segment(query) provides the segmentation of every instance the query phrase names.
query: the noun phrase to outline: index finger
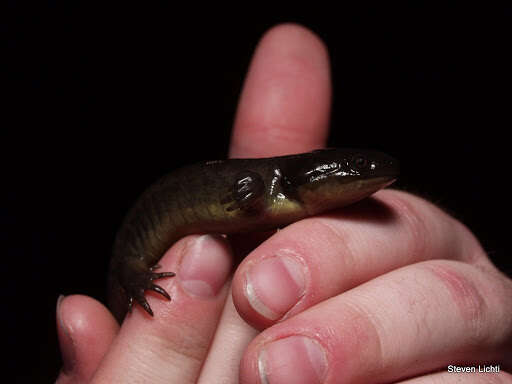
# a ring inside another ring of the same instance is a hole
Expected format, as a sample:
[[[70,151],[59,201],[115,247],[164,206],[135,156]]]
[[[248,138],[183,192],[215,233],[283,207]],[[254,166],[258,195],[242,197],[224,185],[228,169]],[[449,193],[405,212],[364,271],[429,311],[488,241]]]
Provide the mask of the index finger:
[[[273,28],[264,35],[257,47],[243,88],[232,135],[230,153],[230,157],[264,157],[303,152],[324,146],[328,132],[331,97],[330,75],[328,54],[324,44],[316,35],[302,26],[291,24],[284,24]]]

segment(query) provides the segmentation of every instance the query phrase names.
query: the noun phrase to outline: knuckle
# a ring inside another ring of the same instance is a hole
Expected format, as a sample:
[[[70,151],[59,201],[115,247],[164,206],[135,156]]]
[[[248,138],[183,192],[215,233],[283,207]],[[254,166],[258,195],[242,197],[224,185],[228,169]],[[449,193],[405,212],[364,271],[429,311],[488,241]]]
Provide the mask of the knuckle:
[[[311,225],[311,232],[313,233],[323,241],[336,248],[342,245],[348,244],[350,242],[349,233],[341,228],[337,225],[333,224],[331,219],[319,217],[311,220],[309,224]]]
[[[353,235],[350,230],[346,230],[339,226],[333,223],[332,219],[321,217],[317,217],[309,221],[311,233],[314,233],[316,238],[320,240],[323,244],[327,244],[329,249],[336,250],[337,255],[344,255],[339,259],[346,266],[350,265],[353,269],[357,265],[358,261],[357,253],[354,249],[353,242]]]
[[[402,231],[408,235],[410,252],[415,252],[415,256],[418,256],[418,260],[427,258],[434,253],[439,258],[463,260],[470,263],[488,266],[489,261],[478,240],[469,228],[437,206],[418,196],[399,191],[389,191],[388,200],[397,213]]]
[[[165,335],[163,336],[160,334],[152,336],[156,339],[154,343],[156,345],[160,344],[159,353],[163,351],[162,355],[164,356],[185,358],[187,360],[195,362],[200,365],[209,346],[208,344],[208,340],[202,337],[197,336],[201,331],[200,329],[196,329],[192,326],[189,328],[183,330],[181,334],[175,334],[172,340]]]
[[[424,264],[430,274],[446,289],[459,312],[461,318],[469,329],[468,335],[476,342],[481,340],[485,335],[486,327],[489,311],[489,305],[475,284],[474,273],[480,273],[475,267],[465,263],[454,261],[437,261]]]

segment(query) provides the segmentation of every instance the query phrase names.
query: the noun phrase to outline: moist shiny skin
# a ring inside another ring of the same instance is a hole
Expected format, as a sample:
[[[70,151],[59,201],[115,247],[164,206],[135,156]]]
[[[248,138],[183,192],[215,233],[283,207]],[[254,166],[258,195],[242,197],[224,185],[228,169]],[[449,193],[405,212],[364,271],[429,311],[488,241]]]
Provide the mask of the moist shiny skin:
[[[152,290],[170,299],[166,291],[153,282],[157,279],[174,276],[172,272],[160,271],[157,262],[171,245],[188,234],[205,233],[233,234],[268,230],[282,227],[306,217],[347,205],[362,199],[390,184],[397,178],[399,171],[398,162],[390,156],[376,151],[352,149],[325,149],[302,154],[258,159],[234,159],[199,163],[181,168],[163,177],[145,191],[127,215],[115,239],[109,274],[109,306],[120,323],[135,302],[139,303],[151,316],[154,315],[145,297],[145,290]]]

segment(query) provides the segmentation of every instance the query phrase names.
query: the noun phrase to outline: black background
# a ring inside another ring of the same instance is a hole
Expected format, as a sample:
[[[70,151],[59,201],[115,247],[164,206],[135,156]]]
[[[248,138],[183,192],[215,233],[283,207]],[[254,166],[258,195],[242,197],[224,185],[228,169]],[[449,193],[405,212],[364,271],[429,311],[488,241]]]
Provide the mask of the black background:
[[[8,333],[3,347],[13,356],[10,370],[22,382],[52,382],[60,366],[53,314],[58,294],[84,293],[103,300],[111,242],[124,213],[142,190],[161,175],[181,165],[200,160],[224,158],[241,87],[255,44],[266,30],[279,22],[294,21],[313,29],[327,44],[331,57],[333,85],[332,132],[328,146],[368,147],[383,150],[401,159],[403,173],[397,187],[428,197],[467,224],[477,235],[494,261],[505,271],[512,272],[506,240],[510,225],[504,225],[509,205],[509,145],[511,77],[510,73],[511,9],[457,5],[392,5],[370,6],[309,9],[240,8],[180,10],[171,4],[102,6],[49,3],[27,6],[7,1],[5,12],[0,12],[2,43],[0,86],[5,99],[1,104],[0,235],[3,266],[2,311]]]

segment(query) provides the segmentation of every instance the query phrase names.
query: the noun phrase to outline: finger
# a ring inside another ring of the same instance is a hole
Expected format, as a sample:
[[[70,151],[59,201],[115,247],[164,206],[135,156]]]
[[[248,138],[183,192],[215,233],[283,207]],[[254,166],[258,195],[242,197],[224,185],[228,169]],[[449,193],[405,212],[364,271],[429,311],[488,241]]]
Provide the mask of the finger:
[[[207,353],[223,307],[228,289],[226,282],[231,268],[231,252],[225,239],[220,236],[206,235],[187,236],[177,242],[164,256],[159,262],[162,271],[176,271],[176,277],[163,279],[157,283],[172,296],[170,302],[157,293],[146,291],[146,297],[154,313],[154,317],[149,316],[139,305],[135,305],[132,313],[125,318],[119,334],[95,376],[99,382],[137,382],[166,383],[170,382],[195,383]]]
[[[507,352],[511,341],[512,317],[506,303],[512,291],[493,276],[482,269],[462,262],[445,260],[432,260],[401,268],[379,277],[318,305],[266,330],[255,339],[243,360],[241,371],[242,383],[270,382],[274,384],[289,382],[327,383],[354,382],[389,382],[438,370],[452,364],[491,362],[510,366],[512,357]],[[293,381],[300,377],[307,378],[302,381]]]
[[[464,226],[425,200],[400,191],[386,190],[375,194],[373,198],[359,204],[328,214],[303,220],[284,228],[247,256],[236,272],[233,283],[234,302],[243,318],[258,329],[263,329],[277,321],[294,315],[319,302],[348,290],[375,277],[403,266],[435,258],[474,261],[484,258],[484,253],[476,240]]]
[[[324,146],[327,135],[331,96],[329,64],[327,50],[319,38],[303,27],[292,24],[284,24],[269,30],[261,40],[256,50],[243,88],[232,135],[230,157],[262,157],[290,153],[299,153]]]
[[[255,54],[242,94],[232,139],[230,155],[236,157],[256,157],[276,155],[285,152],[301,152],[324,145],[327,127],[330,99],[330,88],[329,69],[326,51],[322,43],[310,32],[299,26],[287,25],[275,28],[268,32],[262,40]],[[226,304],[207,359],[204,365],[198,382],[211,382],[211,378],[215,378],[216,382],[234,382],[238,376],[239,359],[249,342],[257,332],[244,322],[237,313],[230,298]],[[244,247],[238,247],[239,252],[242,248],[247,248],[251,242],[246,235],[243,242]],[[301,88],[305,90],[299,94],[292,92]],[[295,141],[290,141],[289,137],[296,137]],[[308,102],[312,97],[314,102]]]
[[[459,366],[449,365],[444,371],[430,374],[400,382],[396,384],[456,384],[460,383],[475,384],[512,384],[512,375],[502,370],[499,366],[482,364],[483,365],[465,365]],[[455,369],[468,369],[469,371],[455,371]],[[470,372],[473,368],[475,372]],[[498,371],[491,371],[497,369]]]
[[[206,360],[201,370],[201,374],[197,384],[218,383],[238,383],[240,359],[250,342],[256,336],[257,331],[249,326],[246,322],[241,319],[236,310],[230,295],[228,295],[227,301]]]
[[[100,303],[90,297],[79,295],[61,296],[58,301],[57,308],[57,329],[63,362],[63,367],[56,382],[60,384],[69,383],[88,383],[99,365],[101,360],[109,348],[119,329],[117,323],[107,309]]]

